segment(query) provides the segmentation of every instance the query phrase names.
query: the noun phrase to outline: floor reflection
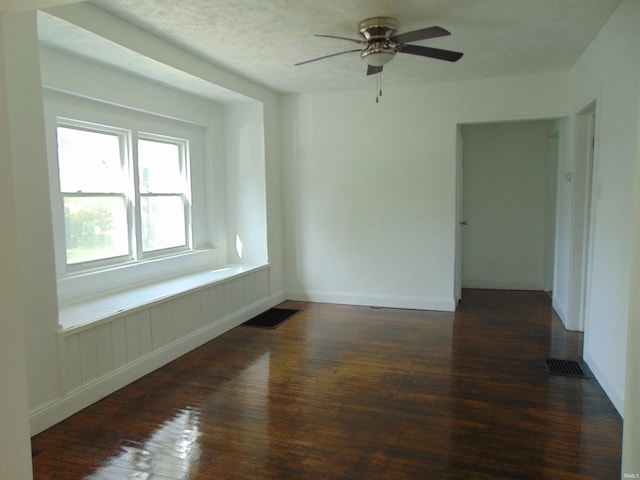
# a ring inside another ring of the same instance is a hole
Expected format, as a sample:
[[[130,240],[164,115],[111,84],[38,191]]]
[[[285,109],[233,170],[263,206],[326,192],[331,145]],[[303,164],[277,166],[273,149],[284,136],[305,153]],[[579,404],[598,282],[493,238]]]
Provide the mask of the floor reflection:
[[[90,480],[114,478],[146,479],[159,474],[168,476],[172,478],[187,478],[194,465],[198,463],[201,451],[198,439],[200,435],[199,424],[199,414],[193,410],[187,409],[177,414],[156,431],[143,443],[127,440],[121,442],[118,455],[108,460],[104,465],[85,479]]]
[[[247,458],[251,458],[251,465],[266,465],[270,449],[270,439],[268,430],[269,420],[269,388],[271,353],[267,350],[257,356],[241,370],[236,373],[224,383],[223,387],[216,390],[201,401],[198,407],[201,418],[201,433],[207,440],[207,447],[201,458],[200,470],[195,464],[191,473],[194,478],[206,478],[214,472],[220,472],[231,466],[241,472]]]

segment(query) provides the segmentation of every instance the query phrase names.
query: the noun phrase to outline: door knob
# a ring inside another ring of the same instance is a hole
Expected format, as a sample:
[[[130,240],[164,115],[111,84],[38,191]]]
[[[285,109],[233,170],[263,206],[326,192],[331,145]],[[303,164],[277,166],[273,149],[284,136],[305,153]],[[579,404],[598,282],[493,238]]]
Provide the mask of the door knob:
[[[468,222],[465,220],[459,222],[460,224],[460,225],[464,226],[468,225]]]

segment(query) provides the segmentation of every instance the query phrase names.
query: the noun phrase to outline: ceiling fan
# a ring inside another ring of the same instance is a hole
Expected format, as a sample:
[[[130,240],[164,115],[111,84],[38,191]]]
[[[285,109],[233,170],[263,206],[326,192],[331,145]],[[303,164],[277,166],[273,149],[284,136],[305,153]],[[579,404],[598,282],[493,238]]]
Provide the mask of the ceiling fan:
[[[451,35],[449,31],[439,26],[434,26],[395,35],[398,27],[398,21],[390,17],[372,17],[359,22],[359,32],[363,39],[355,39],[337,36],[318,34],[314,36],[345,40],[362,45],[362,48],[348,50],[305,61],[295,64],[297,66],[353,52],[360,52],[361,57],[367,64],[367,76],[382,72],[384,64],[388,63],[399,52],[453,62],[458,61],[464,54],[459,52],[409,44],[411,42]]]

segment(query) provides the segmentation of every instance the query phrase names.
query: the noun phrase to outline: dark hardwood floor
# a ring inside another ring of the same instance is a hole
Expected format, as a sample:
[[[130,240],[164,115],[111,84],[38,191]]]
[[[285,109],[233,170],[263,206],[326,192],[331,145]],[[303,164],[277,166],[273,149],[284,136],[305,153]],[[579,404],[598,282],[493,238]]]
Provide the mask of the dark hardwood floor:
[[[33,438],[34,479],[472,479],[557,480],[574,479],[619,480],[622,421],[596,380],[548,375],[543,364],[546,357],[574,358],[581,354],[581,334],[565,331],[553,311],[545,293],[467,290],[456,314],[449,313],[289,302],[282,306],[304,310],[274,330],[241,326],[145,377]]]

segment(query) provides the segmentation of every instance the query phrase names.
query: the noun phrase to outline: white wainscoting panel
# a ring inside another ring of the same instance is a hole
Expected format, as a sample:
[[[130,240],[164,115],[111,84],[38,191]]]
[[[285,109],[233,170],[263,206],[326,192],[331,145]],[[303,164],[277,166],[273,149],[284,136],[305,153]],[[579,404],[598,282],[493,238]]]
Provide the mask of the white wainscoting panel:
[[[260,313],[284,300],[283,295],[271,296],[269,269],[265,266],[222,281],[177,294],[81,327],[59,332],[61,394],[60,398],[31,412],[32,429],[34,434],[43,430],[105,396]]]

